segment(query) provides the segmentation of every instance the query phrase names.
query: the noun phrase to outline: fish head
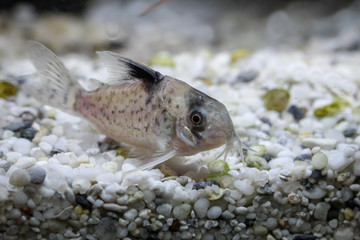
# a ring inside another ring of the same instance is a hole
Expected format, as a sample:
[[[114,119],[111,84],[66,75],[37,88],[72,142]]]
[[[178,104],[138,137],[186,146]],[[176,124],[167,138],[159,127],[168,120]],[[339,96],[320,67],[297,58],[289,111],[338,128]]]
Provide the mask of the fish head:
[[[219,147],[226,144],[228,149],[237,138],[233,123],[226,108],[222,103],[211,97],[193,88],[191,88],[185,95],[184,108],[183,112],[178,122],[177,133],[178,137],[181,141],[184,149],[191,154]]]

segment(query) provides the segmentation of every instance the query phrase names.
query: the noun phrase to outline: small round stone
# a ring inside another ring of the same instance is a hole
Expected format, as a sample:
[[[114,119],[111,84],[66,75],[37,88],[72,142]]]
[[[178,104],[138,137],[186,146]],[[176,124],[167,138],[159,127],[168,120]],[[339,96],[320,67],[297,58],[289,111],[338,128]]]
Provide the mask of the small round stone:
[[[126,220],[133,221],[138,215],[138,211],[135,209],[130,209],[124,213],[124,217]]]
[[[353,127],[352,127],[345,129],[343,132],[344,136],[347,137],[351,138],[356,136],[357,132],[357,129]]]
[[[253,186],[252,185],[251,181],[249,179],[246,179],[242,180],[236,180],[234,183],[235,188],[239,190],[239,191],[245,195],[251,195],[253,194],[255,190]]]
[[[32,167],[26,170],[30,177],[31,181],[31,183],[36,184],[41,184],[43,183],[46,176],[46,172],[43,168],[39,167]]]
[[[222,212],[222,209],[218,206],[214,206],[210,208],[207,213],[207,217],[210,219],[215,219],[219,218]]]
[[[338,224],[338,220],[337,219],[333,219],[329,221],[328,224],[332,229],[333,229],[337,228]]]
[[[20,137],[21,137],[28,140],[32,141],[38,131],[33,128],[27,128],[23,130],[20,133]]]
[[[197,200],[194,205],[194,209],[196,213],[199,218],[204,218],[206,216],[208,209],[210,205],[210,201],[206,198],[201,198]]]
[[[92,203],[88,201],[87,196],[88,195],[82,194],[77,194],[75,199],[78,204],[82,206],[82,207],[86,209],[91,210],[92,206]]]
[[[334,240],[353,240],[354,238],[354,230],[351,228],[339,228],[335,230],[333,236],[334,236]]]
[[[23,138],[19,138],[13,143],[13,147],[12,145],[14,151],[22,154],[25,155],[29,153],[31,148],[32,144],[28,139]]]
[[[163,204],[159,206],[158,206],[156,210],[158,213],[166,217],[170,217],[171,216],[172,206],[171,204]]]
[[[259,236],[264,236],[268,233],[268,229],[265,227],[259,224],[257,224],[253,225],[253,227],[254,235]]]
[[[273,230],[277,228],[278,224],[277,220],[275,218],[271,217],[267,219],[265,225],[265,227],[269,230]]]
[[[315,169],[321,170],[325,168],[327,166],[328,160],[327,156],[323,153],[321,152],[317,152],[317,154],[316,152],[312,158],[312,164]]]
[[[9,219],[17,219],[21,217],[21,211],[15,208],[11,209],[8,213],[7,211],[6,217]]]
[[[179,220],[186,220],[191,211],[191,206],[189,204],[185,203],[186,204],[177,205],[179,206],[174,207],[173,212],[173,216]]]
[[[346,220],[351,221],[353,218],[355,214],[353,210],[350,208],[345,208],[344,213],[344,217]]]
[[[18,187],[22,187],[30,183],[30,177],[28,173],[24,170],[22,169],[16,169],[11,175],[9,181],[11,185]]]
[[[325,202],[319,202],[321,203],[317,203],[316,206],[314,213],[314,217],[317,219],[322,220],[326,220],[327,218],[328,212],[331,207],[331,205]]]

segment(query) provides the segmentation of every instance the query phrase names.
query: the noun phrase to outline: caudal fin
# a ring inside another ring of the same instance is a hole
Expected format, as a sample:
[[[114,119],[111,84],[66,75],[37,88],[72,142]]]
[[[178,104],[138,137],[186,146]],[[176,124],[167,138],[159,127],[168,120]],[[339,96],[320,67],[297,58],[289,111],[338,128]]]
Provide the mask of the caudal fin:
[[[75,95],[77,90],[81,88],[79,84],[69,71],[53,52],[39,42],[33,41],[28,41],[27,44],[30,58],[38,73],[39,77],[38,82],[30,81],[25,86],[27,91],[34,97],[43,103],[60,109],[66,111],[73,110],[73,105],[75,101]]]

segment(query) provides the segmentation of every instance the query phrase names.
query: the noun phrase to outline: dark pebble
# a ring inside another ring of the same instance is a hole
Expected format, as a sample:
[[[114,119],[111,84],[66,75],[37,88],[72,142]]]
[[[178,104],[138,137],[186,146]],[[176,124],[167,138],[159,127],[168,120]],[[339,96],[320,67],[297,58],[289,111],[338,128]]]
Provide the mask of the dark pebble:
[[[0,158],[4,156],[4,154],[1,150],[0,153]]]
[[[323,175],[322,175],[320,170],[313,170],[311,176],[313,179],[317,180],[323,177]]]
[[[329,210],[327,217],[327,221],[333,220],[334,219],[338,219],[339,213],[340,212],[336,209],[333,208]]]
[[[208,186],[215,185],[219,186],[220,188],[220,184],[217,182],[213,180],[209,182],[202,182],[196,183],[194,184],[192,189],[195,190],[203,189]]]
[[[35,116],[29,111],[25,111],[21,113],[20,116],[24,122],[27,121],[33,122],[36,118],[36,116]]]
[[[246,227],[250,227],[254,225],[255,221],[252,219],[245,219],[245,222],[244,222],[246,226]]]
[[[31,186],[25,186],[23,190],[25,194],[29,195],[27,196],[32,196],[36,194],[37,193],[37,189],[35,187]]]
[[[243,151],[243,155],[246,156],[247,156],[247,154],[248,150],[244,148],[241,150]]]
[[[154,201],[154,202],[157,206],[161,205],[165,203],[165,199],[163,198],[156,197]]]
[[[50,156],[52,156],[56,154],[58,154],[64,151],[60,149],[52,149],[50,153]]]
[[[151,240],[158,240],[159,238],[158,239],[158,234],[155,232],[150,232],[149,235],[148,239]]]
[[[272,159],[271,155],[266,153],[265,154],[261,156],[268,162]]]
[[[24,122],[14,122],[5,127],[5,129],[15,132],[17,132],[23,129],[28,128],[32,125],[32,122],[28,121]]]
[[[20,137],[27,139],[31,141],[32,141],[32,140],[38,131],[33,128],[29,127],[31,128],[26,128],[21,131],[20,133]]]
[[[197,229],[198,225],[198,220],[196,219],[188,219],[187,224],[189,227],[196,227]]]
[[[312,155],[310,154],[302,154],[294,158],[294,161],[299,161],[310,160],[312,159]]]
[[[270,125],[268,126],[272,126],[272,124],[270,120],[266,117],[261,117],[260,120],[264,123]]]
[[[305,115],[304,110],[303,110],[295,105],[291,105],[289,109],[288,108],[288,112],[292,114],[295,120],[301,120]]]
[[[262,195],[270,195],[274,192],[271,189],[271,185],[268,183],[267,183],[263,186],[265,187],[258,187],[257,189],[257,193],[258,193]]]
[[[316,240],[316,237],[311,235],[295,234],[293,236],[293,240]]]
[[[255,79],[258,75],[258,72],[254,70],[248,70],[246,71],[240,72],[236,79],[237,82],[250,82]]]
[[[308,182],[305,184],[305,189],[308,191],[313,189],[313,185],[315,184]]]
[[[359,207],[359,206],[354,199],[351,199],[346,202],[345,203],[346,207],[348,207],[352,209],[357,208],[355,207]]]
[[[80,194],[80,193],[76,195],[76,202],[84,208],[90,210],[91,210],[92,206],[92,203],[87,200],[87,195],[83,194]]]
[[[357,132],[357,129],[355,128],[348,128],[344,130],[343,133],[344,136],[347,137],[351,138],[356,136]]]
[[[172,224],[169,229],[171,232],[178,232],[180,229],[180,225],[181,225],[179,220],[178,219],[174,219],[173,223]]]
[[[345,202],[341,199],[332,199],[330,202],[330,203],[332,206],[333,207],[337,209],[340,209],[345,208]]]
[[[30,177],[31,181],[31,183],[36,184],[38,185],[43,183],[46,176],[46,172],[43,168],[39,167],[32,167],[26,170]]]

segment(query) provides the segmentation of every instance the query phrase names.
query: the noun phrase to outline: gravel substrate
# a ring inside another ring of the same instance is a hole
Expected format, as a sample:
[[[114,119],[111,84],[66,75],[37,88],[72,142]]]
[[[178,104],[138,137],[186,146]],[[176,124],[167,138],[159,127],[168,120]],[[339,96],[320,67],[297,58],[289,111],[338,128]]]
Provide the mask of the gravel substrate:
[[[176,158],[156,169],[127,174],[139,161],[127,158],[127,148],[104,141],[105,136],[99,134],[85,121],[38,103],[20,90],[15,96],[0,100],[0,239],[88,239],[92,240],[131,239],[325,239],[345,240],[360,239],[360,131],[359,127],[360,117],[359,101],[360,53],[323,51],[319,52],[310,52],[263,50],[250,54],[241,50],[233,53],[224,52],[213,55],[208,52],[185,53],[172,56],[164,56],[159,62],[153,60],[153,67],[164,73],[189,82],[193,86],[223,102],[230,111],[236,128],[244,143],[255,151],[247,150],[244,164],[235,151],[228,156],[226,164],[215,158],[223,149],[217,149],[186,158]],[[64,59],[65,64],[80,77],[101,76],[103,69],[95,68],[97,61],[84,59],[80,62],[74,56]],[[14,65],[10,66],[4,64],[2,70],[4,76],[14,75]],[[19,70],[30,69],[29,61],[20,61],[15,63]]]

